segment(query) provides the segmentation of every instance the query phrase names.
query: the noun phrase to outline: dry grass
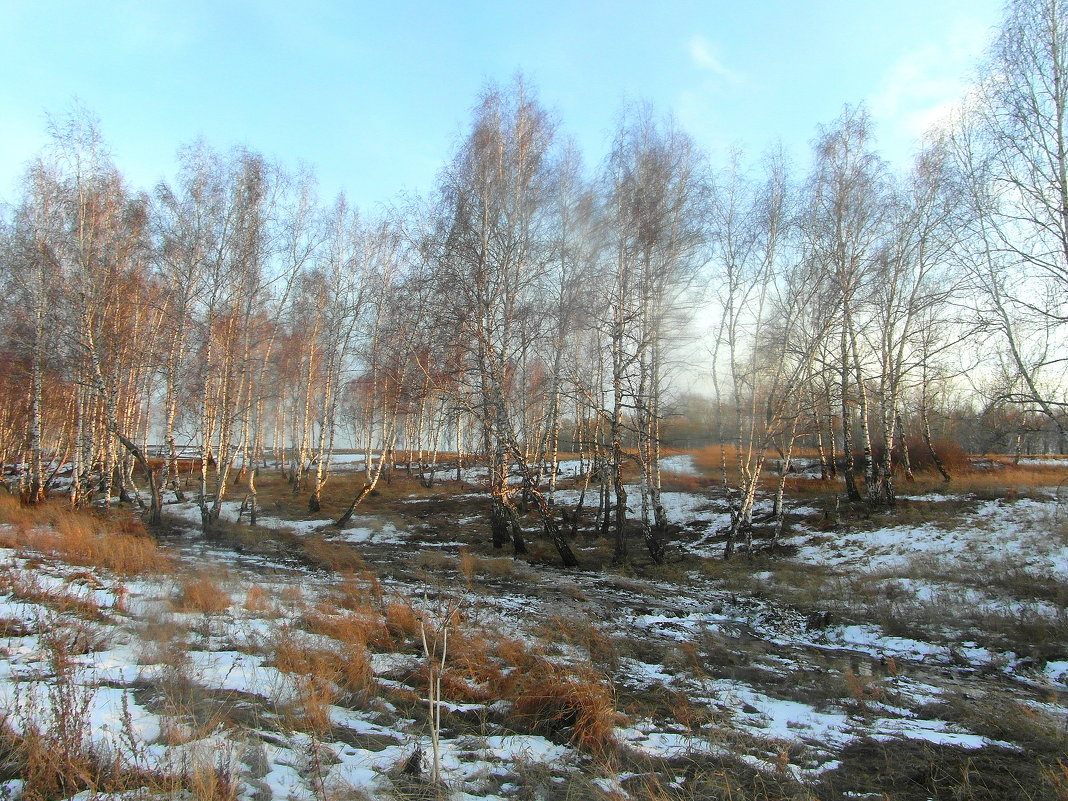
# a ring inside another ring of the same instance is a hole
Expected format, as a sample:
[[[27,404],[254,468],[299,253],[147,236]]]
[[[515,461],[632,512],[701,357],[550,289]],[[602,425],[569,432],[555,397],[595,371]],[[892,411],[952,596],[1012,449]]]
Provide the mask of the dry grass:
[[[687,451],[693,458],[694,466],[700,475],[695,486],[707,486],[722,481],[722,468],[725,464],[728,481],[735,483],[739,480],[738,465],[738,449],[735,445],[727,444],[723,445],[710,445]],[[812,449],[795,449],[792,455],[792,459],[801,459],[816,458],[819,454]],[[761,477],[761,485],[766,489],[774,485],[778,477],[767,469]],[[778,454],[770,451],[767,456],[769,460],[778,459]]]
[[[233,601],[229,594],[220,588],[217,580],[209,576],[201,574],[184,579],[181,583],[174,599],[174,607],[177,612],[194,612],[206,614],[218,614],[226,611],[231,608]]]
[[[924,446],[911,445],[910,453],[916,478],[914,482],[906,483],[900,475],[897,479],[899,487],[908,487],[910,492],[950,491],[955,492],[992,492],[1019,491],[1029,492],[1038,487],[1056,486],[1068,477],[1068,459],[1056,465],[1013,465],[1014,457],[1003,455],[985,455],[991,466],[987,468],[973,467],[967,455],[955,443],[941,442],[935,445],[952,478],[949,485],[943,482]],[[721,465],[725,463],[729,481],[737,480],[738,451],[734,445],[711,445],[689,451],[701,476],[680,476],[664,473],[665,488],[692,490],[708,485],[709,480],[718,481],[721,475]],[[787,491],[802,494],[838,493],[841,488],[841,481],[826,481],[787,478]],[[817,453],[803,449],[794,453],[794,458],[815,458]],[[768,487],[775,478],[769,473],[763,483]]]
[[[161,574],[174,569],[174,559],[162,551],[138,520],[122,513],[102,514],[86,510],[73,510],[60,504],[47,504],[35,507],[24,507],[12,496],[0,496],[0,521],[12,527],[0,532],[0,546],[42,553],[59,558],[70,564],[106,569],[120,575]]]
[[[303,627],[309,632],[333,638],[348,646],[388,650],[393,648],[393,638],[382,615],[371,609],[364,611],[347,610],[342,611],[321,604],[315,611],[304,615],[301,622]]]
[[[980,493],[993,492],[999,494],[1030,493],[1037,488],[1055,486],[1068,478],[1068,462],[1064,466],[1042,465],[1013,465],[1010,457],[998,457],[993,460],[993,464],[997,466],[986,469],[977,469],[973,468],[952,473],[951,491]]]
[[[661,477],[662,489],[666,491],[695,492],[706,488],[716,483],[716,479],[711,477],[669,472],[662,472]]]
[[[105,610],[87,593],[80,593],[69,585],[62,587],[46,587],[39,576],[9,567],[0,568],[0,591],[20,600],[37,604],[66,616],[74,616],[87,620],[100,620],[106,618]]]
[[[577,747],[599,759],[609,759],[617,746],[612,730],[620,721],[611,688],[601,675],[589,669],[575,668],[567,670],[544,659],[537,659],[527,672],[519,676],[510,694],[513,705],[512,714],[516,721],[536,733],[565,738]]]
[[[422,550],[415,558],[415,563],[426,575],[427,580],[436,577],[440,578],[444,572],[456,570],[456,559],[448,554],[442,553],[440,549],[428,548]]]
[[[301,714],[297,717],[299,727],[311,731],[326,731],[329,727],[329,707],[337,703],[360,704],[375,693],[376,686],[368,652],[364,646],[353,642],[346,643],[336,649],[313,648],[298,638],[289,630],[281,629],[274,640],[272,662],[279,671],[296,676],[296,690]]]
[[[461,548],[459,554],[459,570],[464,579],[465,584],[469,590],[472,589],[474,577],[478,571],[480,559],[465,548]]]
[[[257,585],[253,585],[248,588],[246,592],[246,598],[242,608],[253,614],[266,615],[273,616],[277,614],[277,610],[270,601],[269,593],[263,588]]]
[[[443,697],[447,700],[481,701],[504,700],[511,704],[511,723],[517,730],[543,734],[572,744],[599,759],[608,760],[618,748],[612,730],[620,721],[610,683],[601,672],[584,663],[564,665],[548,660],[526,642],[485,630],[468,631],[462,626],[454,626],[449,633],[448,666],[443,678]]]
[[[360,611],[370,608],[381,609],[383,605],[383,594],[381,584],[376,576],[368,570],[358,574],[348,571],[342,574],[340,583],[332,594],[331,599],[332,604],[342,609],[353,611]]]
[[[330,541],[320,537],[311,537],[300,540],[300,546],[307,561],[315,567],[337,573],[358,573],[366,571],[366,564],[357,550],[347,543]]]
[[[847,667],[843,674],[844,683],[847,694],[863,709],[868,702],[881,700],[885,694],[882,686],[877,677],[858,675],[851,667]]]
[[[1058,760],[1063,758],[1063,750],[1054,755],[1039,755],[1024,749],[991,745],[981,749],[968,749],[901,738],[889,738],[885,740],[859,740],[849,744],[841,751],[838,766],[821,775],[814,789],[819,798],[843,798],[848,794],[863,798],[886,798],[895,801],[925,801],[929,799],[951,799],[955,801],[1055,801],[1058,791],[1051,778],[1055,779]]]
[[[516,572],[516,564],[515,559],[508,557],[486,557],[475,553],[465,548],[460,548],[459,571],[468,589],[473,589],[475,576],[489,576],[499,578],[511,576]]]
[[[297,606],[303,603],[304,599],[304,593],[300,586],[296,585],[292,585],[284,588],[280,594],[280,599],[287,604],[291,606]]]
[[[455,482],[440,480],[449,478],[449,472],[437,474],[439,479],[431,490],[424,487],[416,475],[408,477],[402,469],[383,477],[372,494],[363,501],[358,510],[359,514],[388,512],[413,495],[439,494],[459,490]],[[294,493],[291,484],[276,471],[263,471],[257,478],[258,501],[262,512],[286,520],[306,520],[308,516],[308,501],[310,490]],[[321,497],[321,510],[316,516],[323,520],[337,520],[365,484],[363,471],[333,471]]]
[[[94,739],[92,712],[95,689],[80,682],[65,638],[51,638],[45,642],[55,674],[44,699],[30,691],[18,691],[13,707],[0,715],[0,779],[19,778],[24,782],[20,798],[24,801],[52,801],[86,793],[92,796],[133,792],[146,797],[173,797],[189,795],[204,801],[235,801],[238,788],[232,779],[233,773],[225,759],[216,760],[214,752],[208,759],[183,758],[181,766],[161,768],[147,757],[147,752],[139,745],[130,716],[124,716],[123,731],[113,732],[110,740]]]
[[[704,475],[719,478],[721,471],[721,466],[725,461],[729,477],[735,477],[738,460],[737,448],[732,445],[710,445],[695,449],[691,453],[696,469]]]
[[[1043,777],[1054,794],[1053,798],[1056,801],[1068,801],[1068,766],[1062,758],[1057,758],[1054,765],[1050,765],[1043,769]]]
[[[563,643],[579,648],[590,662],[602,670],[613,671],[618,665],[618,654],[614,643],[610,637],[602,632],[587,619],[582,617],[565,618],[558,616],[552,616],[535,630],[539,639],[549,642]]]
[[[386,606],[385,615],[387,629],[393,637],[401,641],[413,641],[420,635],[420,618],[418,613],[407,603],[399,599],[391,602]]]
[[[478,703],[499,700],[506,692],[511,683],[505,672],[510,667],[515,670],[513,663],[502,657],[502,645],[507,642],[515,646],[511,653],[525,659],[526,651],[522,644],[483,630],[470,630],[464,627],[456,627],[450,631],[448,642],[447,668],[442,677],[443,698],[453,701]]]

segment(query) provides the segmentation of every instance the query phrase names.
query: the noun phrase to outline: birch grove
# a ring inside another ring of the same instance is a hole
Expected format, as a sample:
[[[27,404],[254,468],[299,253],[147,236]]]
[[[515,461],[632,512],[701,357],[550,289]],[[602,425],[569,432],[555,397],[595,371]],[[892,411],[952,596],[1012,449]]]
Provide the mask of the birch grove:
[[[756,527],[783,530],[783,491],[803,452],[846,506],[891,509],[921,447],[947,482],[953,477],[939,457],[939,435],[976,447],[995,441],[1022,451],[1026,438],[1067,448],[1064,358],[1068,264],[1068,10],[1060,0],[1015,0],[969,100],[954,123],[928,137],[907,169],[883,161],[872,120],[863,107],[849,107],[818,131],[804,171],[777,152],[749,164],[739,150],[718,170],[676,122],[642,106],[625,109],[601,163],[587,166],[562,126],[523,80],[484,89],[432,192],[372,213],[318,197],[314,175],[285,168],[244,147],[221,152],[200,141],[179,150],[175,177],[142,192],[130,187],[109,154],[99,123],[81,109],[50,123],[51,144],[25,171],[18,201],[1,215],[0,268],[5,278],[0,453],[25,504],[59,496],[72,505],[130,503],[157,524],[168,503],[194,501],[205,533],[217,530],[231,495],[251,526],[261,517],[257,477],[279,475],[314,515],[332,491],[339,449],[361,455],[361,478],[334,523],[340,527],[398,466],[429,489],[445,481],[479,484],[486,492],[485,535],[492,545],[521,555],[542,538],[566,566],[576,566],[579,537],[605,537],[618,561],[633,559],[638,541],[654,563],[669,558],[673,532],[661,462],[683,423],[719,449],[718,497],[729,514],[723,555],[752,550]],[[687,383],[714,414],[681,422]],[[557,489],[565,464],[574,475],[574,496]]]

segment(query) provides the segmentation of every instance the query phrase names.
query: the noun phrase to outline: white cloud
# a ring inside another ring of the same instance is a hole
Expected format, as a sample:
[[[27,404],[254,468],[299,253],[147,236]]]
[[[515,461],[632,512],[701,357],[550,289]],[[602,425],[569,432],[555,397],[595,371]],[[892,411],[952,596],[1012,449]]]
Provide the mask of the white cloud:
[[[687,44],[689,54],[693,64],[700,69],[723,79],[732,84],[737,84],[741,82],[742,76],[725,65],[718,55],[714,46],[704,37],[700,35],[694,35]]]
[[[877,91],[868,98],[868,105],[880,128],[881,140],[894,156],[905,156],[919,138],[933,126],[947,119],[959,108],[970,88],[972,71],[988,42],[989,30],[970,20],[960,20],[940,41],[927,43],[904,54],[885,74]]]

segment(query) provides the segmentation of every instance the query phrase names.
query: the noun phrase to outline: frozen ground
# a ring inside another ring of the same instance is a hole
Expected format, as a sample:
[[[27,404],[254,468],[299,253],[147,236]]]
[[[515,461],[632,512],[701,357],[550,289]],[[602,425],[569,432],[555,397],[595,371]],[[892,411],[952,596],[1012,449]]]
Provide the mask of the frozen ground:
[[[847,566],[870,571],[884,571],[933,560],[950,560],[960,567],[980,568],[993,562],[1010,563],[1020,570],[1046,575],[1068,584],[1068,533],[1058,530],[1064,514],[1056,500],[1037,496],[1033,498],[985,500],[977,502],[972,510],[960,513],[951,520],[911,523],[867,530],[858,529],[828,537],[801,537],[797,560],[813,564]],[[949,496],[943,501],[928,497],[915,500],[951,503],[960,502],[960,496]]]
[[[441,765],[455,798],[587,797],[643,799],[641,777],[681,760],[725,760],[820,791],[820,798],[865,798],[850,755],[860,748],[918,743],[936,756],[1024,748],[965,707],[1007,697],[1037,724],[1064,729],[1068,685],[1068,653],[1055,641],[1038,657],[1016,640],[978,637],[971,627],[985,620],[1045,620],[1050,627],[1064,626],[1064,593],[1029,596],[1001,575],[1050,587],[1068,582],[1068,548],[1055,499],[1042,496],[1009,501],[932,496],[913,501],[931,520],[820,531],[810,528],[815,509],[795,503],[784,553],[775,561],[722,567],[716,560],[716,532],[728,519],[717,499],[704,493],[665,493],[665,507],[682,529],[670,552],[676,568],[638,578],[611,571],[563,571],[551,565],[489,558],[466,568],[460,551],[478,551],[485,537],[482,496],[474,492],[439,507],[433,499],[399,509],[388,521],[365,516],[344,531],[327,530],[322,521],[284,522],[296,534],[314,532],[356,548],[381,586],[382,597],[410,604],[430,621],[446,605],[463,610],[464,628],[530,641],[545,638],[545,655],[562,666],[591,665],[607,684],[621,713],[611,735],[632,771],[594,759],[562,729],[549,732],[517,731],[505,703],[492,695],[475,704],[446,694]],[[187,573],[210,576],[230,600],[220,611],[182,611],[177,577],[125,580],[23,551],[0,550],[0,707],[15,730],[23,730],[72,697],[91,736],[138,766],[160,768],[205,759],[230,771],[241,799],[320,798],[328,787],[382,799],[398,792],[414,754],[425,775],[431,752],[422,678],[427,663],[416,641],[377,648],[370,661],[377,698],[350,704],[341,693],[325,706],[326,723],[311,731],[286,718],[305,703],[308,687],[298,674],[280,669],[272,652],[283,635],[308,652],[339,647],[336,641],[306,630],[306,621],[338,587],[338,576],[284,560],[236,553],[191,532],[172,543]],[[178,677],[217,702],[216,717],[191,715],[160,695]],[[168,506],[171,518],[195,525],[199,516],[194,504]],[[100,612],[87,619],[60,610],[65,596]],[[595,649],[570,628],[605,637],[611,645]],[[670,472],[694,472],[691,457],[671,457]],[[598,795],[564,796],[575,777]],[[0,795],[18,796],[20,781],[12,777]],[[69,665],[56,672],[57,648],[66,648]],[[960,506],[951,517],[938,513],[939,503]],[[574,502],[575,490],[561,490],[558,502]]]

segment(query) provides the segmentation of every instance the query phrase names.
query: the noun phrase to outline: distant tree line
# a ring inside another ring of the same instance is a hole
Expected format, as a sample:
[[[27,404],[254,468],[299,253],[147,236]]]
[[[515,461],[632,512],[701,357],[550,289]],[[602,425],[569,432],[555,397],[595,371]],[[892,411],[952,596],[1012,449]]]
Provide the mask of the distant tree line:
[[[165,495],[183,497],[192,468],[204,530],[216,525],[227,492],[240,492],[255,523],[257,473],[272,461],[317,512],[337,447],[354,443],[365,452],[365,482],[338,523],[344,524],[401,450],[428,482],[476,454],[488,467],[492,543],[526,550],[519,506],[533,510],[565,565],[577,564],[555,498],[561,446],[576,453],[586,480],[574,521],[586,502],[623,560],[635,531],[653,560],[662,560],[667,518],[660,494],[663,444],[725,444],[722,475],[733,519],[727,552],[751,535],[758,480],[772,459],[780,475],[776,512],[781,523],[783,482],[798,448],[810,448],[852,502],[892,507],[895,477],[918,446],[937,458],[934,439],[958,438],[974,449],[1064,448],[1068,312],[1068,13],[1058,0],[1016,0],[981,70],[981,78],[954,121],[926,138],[907,174],[897,174],[878,156],[867,112],[851,107],[817,133],[808,174],[800,175],[775,151],[750,166],[740,152],[717,171],[685,132],[644,106],[625,109],[604,163],[590,170],[524,81],[483,91],[464,137],[431,193],[375,215],[362,215],[342,197],[324,204],[309,173],[290,171],[245,148],[219,153],[200,141],[179,150],[177,177],[144,193],[127,186],[90,115],[80,111],[51,124],[51,145],[26,169],[19,202],[3,216],[0,245],[4,287],[0,356],[0,460],[21,465],[18,490],[27,504],[42,501],[60,464],[72,470],[69,503],[145,496],[149,517],[158,522]],[[709,379],[714,399],[702,403],[677,391],[680,370]]]

